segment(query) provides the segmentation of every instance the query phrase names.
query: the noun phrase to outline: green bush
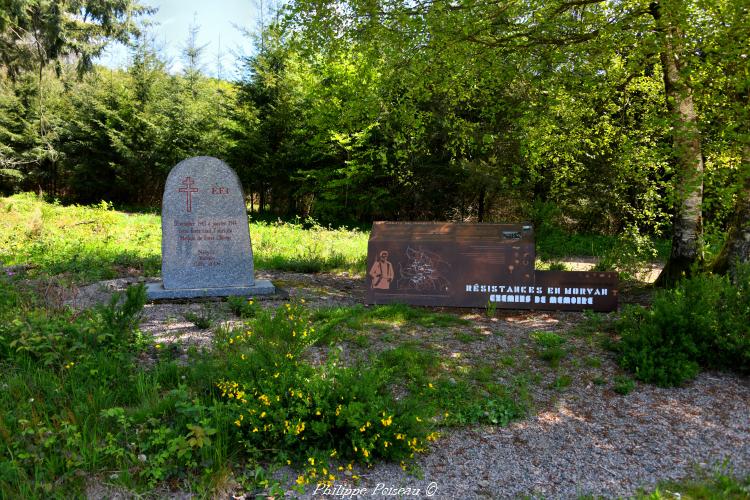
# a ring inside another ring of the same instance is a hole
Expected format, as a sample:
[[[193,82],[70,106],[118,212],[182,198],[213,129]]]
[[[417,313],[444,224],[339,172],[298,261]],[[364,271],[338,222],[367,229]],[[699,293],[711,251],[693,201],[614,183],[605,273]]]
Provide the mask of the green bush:
[[[615,324],[622,340],[616,345],[621,366],[633,372],[637,379],[663,386],[677,386],[695,377],[701,368],[734,370],[746,373],[750,370],[750,266],[745,266],[740,272],[735,286],[726,277],[704,274],[681,281],[675,289],[657,292],[650,309],[638,306],[625,309],[621,319]]]

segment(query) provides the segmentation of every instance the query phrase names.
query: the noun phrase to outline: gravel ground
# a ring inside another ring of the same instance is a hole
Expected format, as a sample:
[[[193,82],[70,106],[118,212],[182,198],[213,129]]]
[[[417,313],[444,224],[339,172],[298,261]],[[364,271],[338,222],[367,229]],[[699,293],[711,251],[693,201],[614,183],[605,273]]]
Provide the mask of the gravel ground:
[[[356,487],[349,479],[337,484],[344,488],[368,488],[359,498],[382,496],[383,490],[403,488],[419,489],[419,497],[468,499],[473,498],[516,498],[524,496],[551,498],[575,498],[587,494],[606,497],[631,496],[641,487],[650,488],[659,480],[676,479],[692,476],[696,467],[712,467],[729,457],[736,473],[746,475],[750,470],[750,386],[748,380],[721,374],[703,374],[686,388],[666,390],[643,385],[626,397],[615,396],[596,386],[585,386],[571,390],[550,410],[544,411],[504,428],[480,427],[446,432],[433,448],[432,452],[417,461],[424,474],[423,479],[411,478],[395,464],[381,464],[359,473],[362,479]],[[310,488],[301,498],[325,498],[330,496]]]
[[[430,452],[417,459],[422,479],[407,474],[396,464],[380,464],[354,473],[362,477],[356,484],[346,475],[327,492],[310,486],[302,496],[290,489],[299,471],[283,468],[276,475],[289,490],[288,495],[306,498],[342,498],[360,488],[359,498],[387,497],[456,498],[515,498],[519,497],[576,498],[582,495],[613,497],[634,495],[638,488],[652,488],[657,481],[691,477],[697,467],[710,469],[729,459],[737,475],[750,475],[750,379],[728,374],[704,373],[684,388],[662,389],[640,383],[628,396],[615,395],[610,386],[593,383],[595,377],[611,380],[619,371],[611,357],[587,337],[566,337],[576,360],[595,355],[602,364],[594,368],[568,362],[564,368],[574,382],[562,393],[549,387],[558,373],[536,360],[528,333],[539,329],[564,333],[582,320],[579,313],[503,312],[491,320],[480,314],[464,314],[472,322],[477,341],[460,341],[455,335],[468,327],[451,327],[441,330],[416,328],[391,333],[398,340],[416,340],[446,356],[459,351],[467,364],[484,362],[501,353],[511,353],[519,359],[517,370],[535,370],[539,380],[530,388],[531,409],[529,417],[504,428],[480,427],[445,430]],[[154,335],[158,342],[209,347],[211,330],[200,330],[184,318],[185,312],[210,312],[217,322],[234,321],[225,303],[210,300],[196,303],[165,302],[147,305],[141,329]],[[314,275],[266,271],[258,276],[271,279],[291,297],[304,298],[310,306],[362,304],[363,290],[357,277],[326,274]],[[82,307],[107,300],[108,295],[138,279],[123,279],[104,282],[75,290],[75,305]],[[129,498],[128,493],[92,489],[90,498],[112,497]],[[254,498],[251,494],[235,489],[221,498]],[[286,294],[262,301],[268,307],[287,301]],[[380,351],[388,346],[374,338],[369,350]],[[187,499],[185,491],[162,496]],[[513,376],[513,369],[498,378]]]

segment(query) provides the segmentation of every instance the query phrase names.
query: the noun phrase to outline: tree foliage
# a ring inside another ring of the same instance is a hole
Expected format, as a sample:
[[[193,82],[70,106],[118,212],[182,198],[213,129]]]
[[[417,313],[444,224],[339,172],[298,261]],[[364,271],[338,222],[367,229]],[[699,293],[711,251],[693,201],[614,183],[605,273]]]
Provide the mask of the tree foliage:
[[[131,64],[124,70],[97,69],[80,78],[81,61],[62,58],[63,54],[94,54],[102,41],[134,33],[127,20],[144,9],[125,0],[99,3],[111,16],[91,11],[90,39],[65,38],[63,46],[39,32],[50,58],[27,67],[14,63],[22,46],[12,33],[32,22],[37,12],[51,13],[58,3],[4,0],[9,5],[0,21],[4,73],[0,81],[0,183],[7,188],[41,189],[77,201],[94,201],[101,197],[132,204],[157,205],[167,170],[187,155],[208,154],[224,158],[239,172],[254,209],[277,216],[309,215],[326,222],[368,222],[375,219],[439,219],[493,221],[548,218],[571,229],[611,233],[674,235],[671,268],[664,281],[673,280],[707,252],[715,253],[730,228],[742,227],[747,197],[748,91],[748,8],[741,0],[513,1],[294,0],[261,26],[254,54],[238,61],[241,79],[231,83],[203,76],[196,27],[187,38],[184,73],[171,75],[145,36],[133,38]],[[91,5],[66,3],[66,19],[81,22]]]

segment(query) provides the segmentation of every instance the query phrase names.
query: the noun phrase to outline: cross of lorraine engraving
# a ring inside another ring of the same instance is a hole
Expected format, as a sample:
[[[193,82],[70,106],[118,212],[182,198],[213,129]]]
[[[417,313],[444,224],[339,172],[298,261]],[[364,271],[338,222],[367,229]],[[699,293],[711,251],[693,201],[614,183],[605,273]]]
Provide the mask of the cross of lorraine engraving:
[[[187,176],[181,183],[186,187],[179,188],[177,192],[184,192],[186,195],[186,211],[191,213],[192,209],[192,193],[200,191],[197,188],[193,187],[194,181],[191,177]]]

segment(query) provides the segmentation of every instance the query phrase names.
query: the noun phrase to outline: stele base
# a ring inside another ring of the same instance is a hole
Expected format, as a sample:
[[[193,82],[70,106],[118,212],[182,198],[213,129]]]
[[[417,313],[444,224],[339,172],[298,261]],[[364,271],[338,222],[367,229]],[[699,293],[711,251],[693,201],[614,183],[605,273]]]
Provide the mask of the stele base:
[[[174,289],[164,289],[161,282],[153,283],[148,283],[146,287],[147,296],[148,300],[179,299],[205,297],[244,296],[270,295],[276,292],[274,285],[268,280],[255,280],[254,286],[236,287],[205,288],[195,289],[188,288]]]

